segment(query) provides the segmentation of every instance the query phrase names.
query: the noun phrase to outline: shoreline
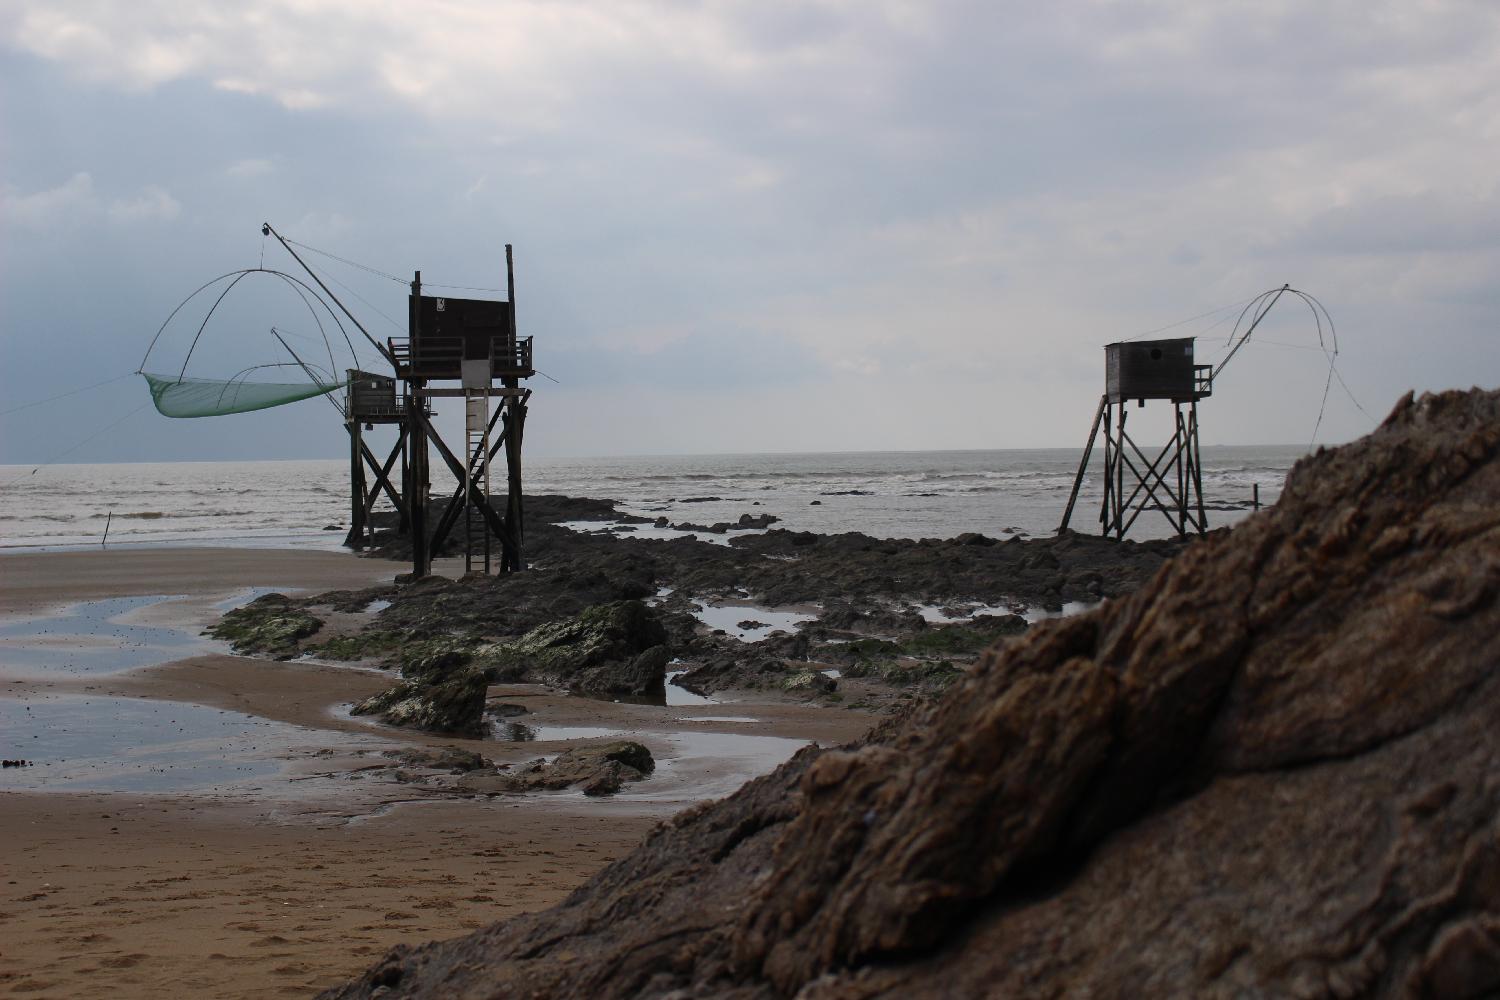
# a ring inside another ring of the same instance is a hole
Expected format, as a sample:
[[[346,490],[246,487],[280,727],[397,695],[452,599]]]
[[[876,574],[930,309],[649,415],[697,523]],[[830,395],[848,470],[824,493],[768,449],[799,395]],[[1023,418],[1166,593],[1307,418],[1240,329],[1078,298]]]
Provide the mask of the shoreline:
[[[494,693],[527,706],[538,732],[618,731],[647,743],[663,765],[657,776],[604,801],[567,793],[462,798],[433,780],[399,781],[390,756],[403,748],[458,747],[517,764],[577,742],[468,740],[389,727],[340,714],[340,707],[392,684],[390,672],[354,666],[268,660],[225,653],[207,639],[149,666],[60,674],[2,665],[28,642],[12,633],[0,642],[0,706],[79,704],[200,705],[205,713],[240,713],[274,725],[277,736],[254,744],[277,768],[236,783],[165,793],[16,787],[41,769],[7,769],[0,828],[9,855],[0,900],[0,985],[38,997],[273,996],[308,994],[354,974],[378,954],[400,941],[449,937],[512,915],[552,905],[682,807],[728,791],[781,760],[726,756],[723,749],[761,740],[783,754],[809,738],[832,744],[856,738],[874,718],[834,707],[728,702],[673,707],[597,701],[524,685],[497,686]],[[271,589],[301,594],[389,585],[403,564],[344,552],[172,545],[93,552],[0,553],[0,625],[57,626],[80,603],[167,596],[115,617],[124,628],[173,629],[191,639],[232,600]],[[51,634],[34,644],[107,656],[116,638]],[[434,568],[457,577],[458,560],[442,560]]]

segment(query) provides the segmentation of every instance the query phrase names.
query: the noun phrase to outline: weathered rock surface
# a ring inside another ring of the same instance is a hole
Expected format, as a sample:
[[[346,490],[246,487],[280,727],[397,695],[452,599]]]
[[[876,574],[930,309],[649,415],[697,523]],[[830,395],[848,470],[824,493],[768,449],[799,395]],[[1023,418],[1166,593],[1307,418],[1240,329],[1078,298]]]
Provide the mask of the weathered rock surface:
[[[616,741],[608,744],[582,746],[569,749],[550,762],[540,760],[505,772],[475,771],[461,777],[457,784],[458,790],[478,794],[516,793],[543,790],[560,790],[578,786],[586,795],[598,796],[616,793],[625,781],[641,781],[654,770],[655,762],[649,750],[641,744],[631,741]]]
[[[737,535],[728,547],[685,538],[660,541],[602,529],[618,521],[648,523],[646,519],[618,513],[611,501],[548,496],[527,497],[529,573],[449,580],[433,577],[403,584],[294,599],[286,608],[312,614],[364,612],[382,602],[356,630],[284,643],[276,655],[313,655],[396,666],[409,678],[470,663],[482,649],[524,640],[533,630],[559,625],[598,606],[671,594],[658,601],[668,645],[702,692],[742,688],[778,689],[782,672],[801,667],[781,661],[841,662],[834,643],[871,635],[904,642],[928,628],[914,602],[961,609],[1000,604],[1050,607],[1129,593],[1182,545],[1179,541],[1124,542],[1081,536],[999,542],[977,536],[948,540],[876,539],[856,532],[830,536],[782,530]],[[708,630],[691,614],[692,604],[729,597],[771,607],[821,601],[828,613],[793,636],[759,642],[753,654],[735,638]],[[659,698],[655,677],[633,677],[628,669],[637,653],[613,658],[594,678],[592,668],[532,676],[526,662],[516,657],[487,666],[494,681],[542,680],[603,697]],[[886,708],[934,686],[879,665],[856,684],[858,705]],[[406,556],[406,540],[385,529],[365,554]],[[965,651],[912,655],[964,664],[977,656],[977,645]],[[724,529],[763,528],[774,515],[745,515]],[[599,522],[599,532],[573,532],[559,523]],[[431,509],[430,524],[441,514],[442,501]]]
[[[244,606],[230,611],[204,632],[212,637],[230,642],[233,652],[248,655],[262,655],[286,660],[300,652],[300,641],[316,633],[324,622],[308,612],[286,595],[271,592],[255,599]]]
[[[781,689],[792,692],[803,691],[826,693],[834,691],[837,687],[837,681],[818,671],[808,670],[801,670],[790,673],[781,680]]]
[[[387,724],[437,732],[477,737],[483,734],[486,696],[488,681],[483,671],[461,666],[451,670],[431,673],[403,681],[356,704],[351,711],[355,715],[376,715]]]
[[[485,652],[483,662],[500,666],[502,671],[518,666],[528,678],[598,694],[640,694],[661,690],[665,664],[670,658],[664,648],[668,636],[656,613],[636,599],[592,607],[572,618],[540,626],[516,640],[500,643]],[[649,650],[655,650],[651,656],[642,657]]]
[[[394,758],[405,766],[435,770],[458,774],[477,770],[491,766],[491,762],[476,752],[457,747],[418,747],[386,752],[385,756]]]
[[[797,997],[1488,996],[1500,991],[1500,461],[1500,394],[1475,391],[1404,400],[1370,438],[1299,462],[1277,507],[1190,546],[1137,593],[1076,618],[1044,623],[1002,644],[947,693],[845,749],[808,751],[729,798],[681,814],[555,909],[510,920],[455,941],[394,950],[366,975],[327,997]]]

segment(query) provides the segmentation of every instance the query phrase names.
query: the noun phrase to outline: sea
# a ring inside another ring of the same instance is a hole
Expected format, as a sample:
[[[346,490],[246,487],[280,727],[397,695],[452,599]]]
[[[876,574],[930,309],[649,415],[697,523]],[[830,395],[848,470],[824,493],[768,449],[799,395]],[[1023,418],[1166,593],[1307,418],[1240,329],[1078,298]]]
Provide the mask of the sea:
[[[623,512],[703,525],[736,520],[743,514],[772,514],[782,527],[826,533],[857,531],[878,537],[945,538],[972,531],[999,538],[1053,534],[1059,526],[1082,456],[1079,449],[1044,449],[646,456],[589,458],[527,458],[525,492],[613,499]],[[345,459],[324,460],[0,466],[0,550],[64,549],[91,546],[217,545],[338,549],[348,523],[348,467]],[[1210,528],[1246,517],[1257,488],[1261,504],[1275,503],[1289,468],[1307,449],[1294,446],[1205,446],[1202,450],[1204,496]],[[1096,455],[1082,486],[1070,526],[1081,532],[1098,532],[1102,468]],[[1160,537],[1174,532],[1165,515],[1149,508],[1140,515],[1128,537]],[[434,464],[434,494],[442,492],[442,467]]]

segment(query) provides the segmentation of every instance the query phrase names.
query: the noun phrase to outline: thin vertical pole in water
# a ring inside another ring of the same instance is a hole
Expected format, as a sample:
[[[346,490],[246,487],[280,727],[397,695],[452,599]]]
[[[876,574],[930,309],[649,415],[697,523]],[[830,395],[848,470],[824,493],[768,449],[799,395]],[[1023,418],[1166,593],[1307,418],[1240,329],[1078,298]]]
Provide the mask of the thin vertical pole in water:
[[[112,521],[112,509],[107,514],[106,528],[105,528],[103,536],[101,539],[101,547],[105,546]]]

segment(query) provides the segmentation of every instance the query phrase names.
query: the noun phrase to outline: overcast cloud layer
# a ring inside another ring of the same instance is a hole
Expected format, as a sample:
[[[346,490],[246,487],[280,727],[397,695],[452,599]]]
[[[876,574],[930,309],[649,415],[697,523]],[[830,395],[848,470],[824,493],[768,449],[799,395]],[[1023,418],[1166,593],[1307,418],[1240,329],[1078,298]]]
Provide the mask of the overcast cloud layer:
[[[0,313],[2,410],[133,371],[161,321],[193,287],[235,267],[296,265],[258,232],[264,218],[290,237],[400,276],[472,286],[503,285],[503,244],[515,243],[520,327],[535,338],[539,377],[526,446],[533,455],[1081,445],[1103,384],[1102,344],[1248,299],[1286,281],[1319,297],[1337,320],[1342,379],[1376,419],[1406,390],[1497,384],[1500,292],[1500,6],[1476,2],[877,2],[384,2],[344,0],[11,2],[0,8]],[[1307,442],[1328,373],[1306,310],[1280,305],[1202,408],[1205,443]],[[332,408],[316,402],[219,420],[167,421],[148,408],[66,455],[66,461],[338,455],[345,444]],[[0,462],[38,462],[55,457],[147,401],[137,378],[3,417]],[[241,296],[206,333],[188,374],[228,376],[246,365],[288,360],[267,332],[272,324],[322,351],[302,303],[271,287]],[[375,336],[399,335],[405,290],[397,283],[318,258]],[[1343,441],[1373,426],[1335,382],[1318,441]],[[1202,335],[1200,361],[1218,358],[1235,313],[1225,309],[1163,335]],[[175,371],[191,330],[170,329],[149,367]]]

